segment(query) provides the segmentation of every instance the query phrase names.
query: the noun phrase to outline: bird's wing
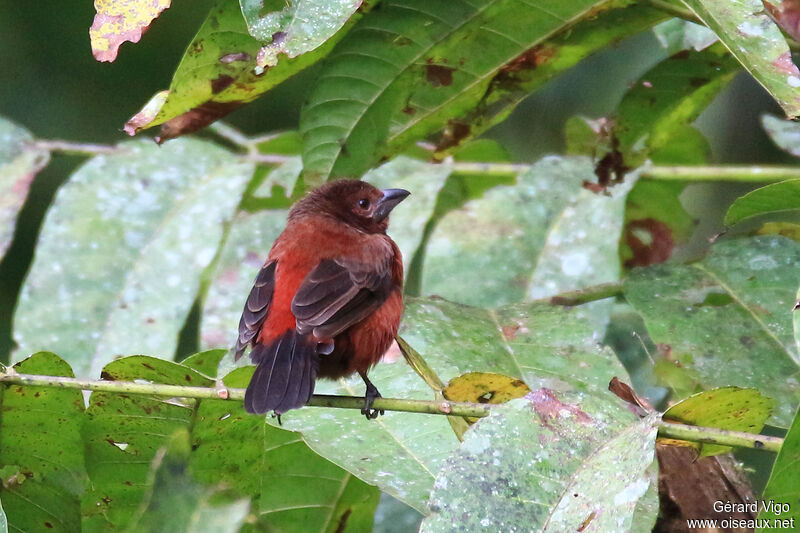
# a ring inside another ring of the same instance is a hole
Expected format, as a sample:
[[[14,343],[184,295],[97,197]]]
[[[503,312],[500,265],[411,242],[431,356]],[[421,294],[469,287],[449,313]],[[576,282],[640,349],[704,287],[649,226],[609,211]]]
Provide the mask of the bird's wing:
[[[301,333],[313,332],[316,337],[329,339],[334,337],[352,325],[362,320],[378,308],[388,297],[392,283],[392,275],[389,260],[382,262],[376,267],[343,260],[325,259],[307,275],[293,298],[291,309],[296,319],[297,331]]]
[[[238,333],[239,333],[235,348],[235,360],[239,359],[248,345],[252,343],[265,320],[267,316],[273,296],[274,288],[275,272],[277,261],[271,261],[262,267],[258,274],[245,304],[239,324]]]

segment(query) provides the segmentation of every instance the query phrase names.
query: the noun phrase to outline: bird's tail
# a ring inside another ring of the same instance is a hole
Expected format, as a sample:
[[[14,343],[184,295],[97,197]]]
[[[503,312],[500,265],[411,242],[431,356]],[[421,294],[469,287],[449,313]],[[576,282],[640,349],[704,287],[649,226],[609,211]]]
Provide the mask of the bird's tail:
[[[273,411],[279,415],[293,409],[305,405],[313,394],[316,376],[319,366],[319,357],[317,353],[317,343],[309,336],[300,335],[292,328],[286,331],[283,335],[268,345],[256,344],[250,353],[251,359],[258,365],[245,393],[244,405],[247,412],[257,414]]]

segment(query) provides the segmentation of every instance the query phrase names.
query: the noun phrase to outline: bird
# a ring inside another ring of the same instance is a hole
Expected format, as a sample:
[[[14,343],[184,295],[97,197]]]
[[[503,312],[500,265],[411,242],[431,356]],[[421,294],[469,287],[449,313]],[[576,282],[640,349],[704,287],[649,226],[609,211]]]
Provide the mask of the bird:
[[[366,385],[362,414],[371,420],[384,413],[371,407],[381,394],[367,376],[368,371],[379,362],[396,337],[403,309],[403,263],[399,246],[386,234],[390,212],[411,193],[403,189],[379,189],[363,181],[352,179],[342,179],[323,184],[294,204],[288,214],[286,227],[274,242],[266,260],[256,277],[243,309],[234,348],[237,361],[250,346],[250,359],[257,366],[245,392],[244,407],[248,413],[259,414],[271,412],[278,416],[307,404],[313,394],[317,378],[336,379],[358,373]]]

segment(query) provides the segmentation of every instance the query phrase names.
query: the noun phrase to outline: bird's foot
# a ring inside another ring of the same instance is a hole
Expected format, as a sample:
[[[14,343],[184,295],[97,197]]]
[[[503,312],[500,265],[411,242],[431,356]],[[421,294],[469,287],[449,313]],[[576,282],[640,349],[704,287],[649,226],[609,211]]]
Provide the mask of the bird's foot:
[[[386,411],[382,410],[372,408],[375,399],[383,397],[378,390],[365,375],[367,374],[361,374],[362,379],[365,381],[366,387],[364,408],[361,409],[361,413],[369,420],[376,419],[379,415],[383,415]]]

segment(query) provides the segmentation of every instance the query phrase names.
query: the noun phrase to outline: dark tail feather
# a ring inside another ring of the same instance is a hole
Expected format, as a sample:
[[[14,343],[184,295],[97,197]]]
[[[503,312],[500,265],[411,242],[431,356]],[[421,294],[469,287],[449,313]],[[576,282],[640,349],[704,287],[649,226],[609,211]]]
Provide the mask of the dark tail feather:
[[[314,386],[319,363],[315,342],[299,334],[294,330],[289,330],[270,345],[256,345],[251,352],[251,357],[258,365],[246,390],[244,404],[247,412],[257,414],[273,411],[278,415],[306,404],[313,393]]]

